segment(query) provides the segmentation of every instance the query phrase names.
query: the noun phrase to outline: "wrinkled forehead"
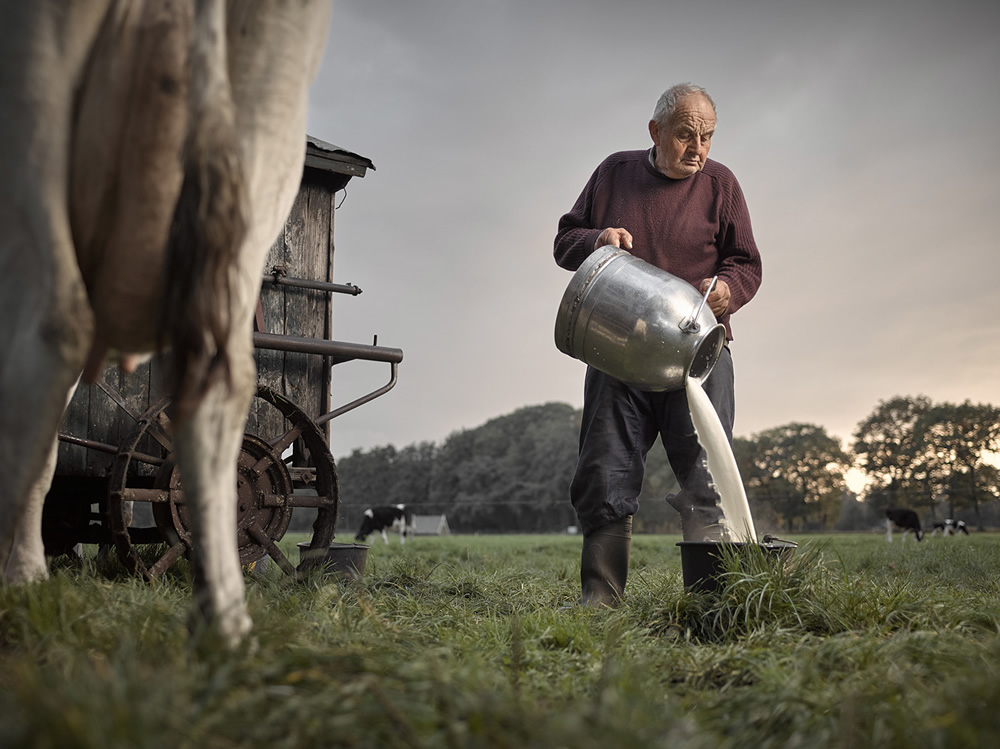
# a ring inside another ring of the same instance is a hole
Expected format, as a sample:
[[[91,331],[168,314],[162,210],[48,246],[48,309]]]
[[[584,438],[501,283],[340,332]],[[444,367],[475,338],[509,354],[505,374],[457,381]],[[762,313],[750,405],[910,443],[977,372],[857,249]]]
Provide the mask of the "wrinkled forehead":
[[[714,130],[716,123],[716,116],[712,104],[703,96],[699,94],[692,94],[679,101],[668,123],[672,127],[684,126],[700,131]]]

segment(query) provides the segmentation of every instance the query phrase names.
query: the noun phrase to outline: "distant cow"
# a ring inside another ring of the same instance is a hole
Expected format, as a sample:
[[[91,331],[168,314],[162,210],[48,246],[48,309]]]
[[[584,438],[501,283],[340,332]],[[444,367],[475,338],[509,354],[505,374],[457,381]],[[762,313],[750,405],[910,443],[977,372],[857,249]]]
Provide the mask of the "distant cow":
[[[912,531],[915,537],[918,542],[922,540],[923,533],[917,513],[914,510],[893,508],[885,511],[886,519],[887,539],[888,543],[892,541],[892,531],[894,527],[902,531],[904,543],[908,532]]]
[[[361,527],[354,539],[358,542],[364,542],[373,533],[380,533],[384,542],[388,544],[387,529],[398,530],[400,534],[400,542],[405,544],[405,538],[412,530],[412,511],[402,504],[373,507],[365,510]]]
[[[969,535],[966,523],[961,520],[956,521],[950,518],[943,521],[938,521],[933,524],[932,537],[940,531],[946,536],[954,535],[958,533],[962,533]]]

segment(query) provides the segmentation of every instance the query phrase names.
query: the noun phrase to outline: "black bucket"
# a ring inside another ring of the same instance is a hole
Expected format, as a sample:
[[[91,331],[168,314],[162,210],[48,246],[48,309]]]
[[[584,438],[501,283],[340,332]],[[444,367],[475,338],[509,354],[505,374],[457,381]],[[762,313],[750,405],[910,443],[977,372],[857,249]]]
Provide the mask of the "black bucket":
[[[764,551],[768,557],[782,563],[797,545],[792,542],[783,541],[758,544],[739,542],[708,542],[682,541],[677,544],[681,550],[681,558],[684,588],[693,592],[717,592],[722,584],[722,575],[725,571],[724,558],[734,553],[742,560],[748,557],[755,547]]]
[[[300,555],[300,570],[309,571],[318,566],[322,566],[324,571],[333,573],[345,579],[361,580],[364,572],[369,545],[354,543],[349,544],[341,543],[331,543],[325,553],[321,550],[311,551],[309,542],[302,542],[297,544]]]

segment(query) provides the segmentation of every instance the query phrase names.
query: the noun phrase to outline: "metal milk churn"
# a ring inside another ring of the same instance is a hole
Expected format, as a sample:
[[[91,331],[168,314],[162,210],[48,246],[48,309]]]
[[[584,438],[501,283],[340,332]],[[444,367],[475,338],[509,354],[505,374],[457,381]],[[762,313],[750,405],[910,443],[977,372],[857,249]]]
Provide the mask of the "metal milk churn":
[[[716,320],[706,303],[708,292],[703,296],[691,284],[644,261],[621,249],[609,245],[595,250],[575,272],[561,300],[555,324],[555,344],[560,351],[628,384],[648,392],[684,389],[688,377],[699,379],[707,377],[716,363],[725,342],[725,327]]]

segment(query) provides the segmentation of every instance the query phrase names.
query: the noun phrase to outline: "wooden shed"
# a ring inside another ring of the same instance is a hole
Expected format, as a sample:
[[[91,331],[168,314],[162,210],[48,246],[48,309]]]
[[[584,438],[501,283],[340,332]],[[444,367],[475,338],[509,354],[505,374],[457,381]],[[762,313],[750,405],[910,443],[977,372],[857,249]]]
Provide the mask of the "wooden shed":
[[[252,402],[246,430],[266,452],[274,436],[289,433],[289,423],[303,413],[310,422],[313,445],[319,439],[328,456],[329,422],[331,406],[331,365],[361,357],[399,362],[401,351],[344,343],[331,346],[333,326],[333,293],[359,294],[360,288],[334,282],[334,225],[338,193],[350,180],[376,168],[369,159],[309,136],[301,185],[285,227],[268,253],[255,323],[255,342],[259,385],[268,391],[267,399],[259,396]],[[106,367],[98,384],[79,386],[63,418],[55,476],[43,513],[43,537],[56,551],[78,541],[96,543],[108,533],[102,510],[92,514],[91,503],[104,504],[109,497],[123,497],[114,487],[151,487],[163,481],[171,448],[163,408],[166,399],[159,357],[126,375],[115,366]],[[281,523],[266,529],[272,538],[280,538],[288,519],[280,498],[292,494],[287,480],[277,476],[268,489],[277,499],[272,503]],[[292,478],[298,485],[316,480],[306,447],[302,463],[290,459]],[[337,494],[331,457],[321,496]],[[158,529],[184,526],[175,519],[156,517]],[[176,512],[178,507],[152,506],[152,511]],[[256,448],[245,438],[244,451]],[[286,400],[296,407],[290,418]],[[80,533],[80,529],[94,529],[94,534]]]
[[[301,187],[284,230],[270,250],[265,268],[265,276],[276,272],[285,278],[333,282],[334,269],[334,234],[336,195],[353,177],[364,177],[367,170],[376,168],[369,159],[311,137],[306,142],[306,160]],[[137,417],[162,396],[163,388],[159,365],[155,359],[128,376],[114,366],[106,367],[101,384],[79,386],[64,416],[63,431],[93,442],[118,446],[135,425]],[[290,399],[312,418],[329,411],[331,374],[329,363],[321,356],[292,352],[257,350],[258,381]],[[257,320],[258,329],[266,332],[330,340],[332,331],[332,296],[322,291],[263,282]],[[92,480],[107,475],[113,456],[106,452],[64,442],[60,445],[56,475]],[[249,427],[257,426],[252,413]]]
[[[334,233],[336,203],[343,197],[337,194],[353,177],[364,177],[367,171],[376,169],[369,159],[309,136],[302,183],[284,230],[269,252],[264,271],[273,281],[263,283],[255,328],[260,332],[324,340],[333,339],[332,294],[321,290],[288,285],[288,278],[333,283],[335,250]],[[259,349],[256,354],[259,382],[289,398],[311,417],[315,418],[330,411],[331,363],[323,357],[305,353]],[[250,432],[257,426],[253,409],[248,424]],[[322,425],[328,440],[329,423]],[[352,293],[343,288],[340,293]]]

